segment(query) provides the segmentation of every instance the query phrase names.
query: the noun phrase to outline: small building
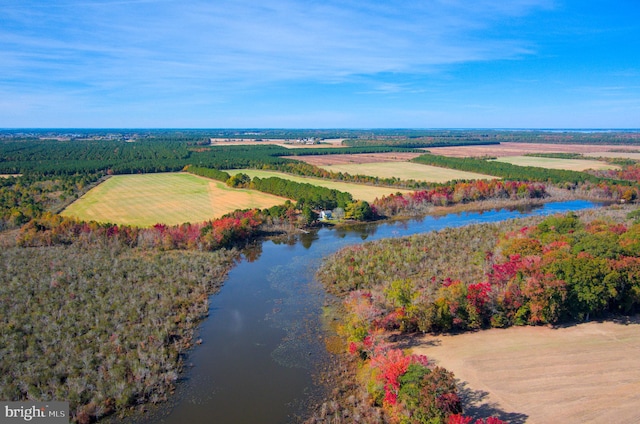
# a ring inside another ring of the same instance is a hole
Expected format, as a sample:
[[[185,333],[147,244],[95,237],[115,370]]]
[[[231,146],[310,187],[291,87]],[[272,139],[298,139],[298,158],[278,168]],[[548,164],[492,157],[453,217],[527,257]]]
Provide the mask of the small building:
[[[333,219],[332,218],[332,212],[330,211],[326,211],[324,210],[320,212],[320,219],[325,220]]]

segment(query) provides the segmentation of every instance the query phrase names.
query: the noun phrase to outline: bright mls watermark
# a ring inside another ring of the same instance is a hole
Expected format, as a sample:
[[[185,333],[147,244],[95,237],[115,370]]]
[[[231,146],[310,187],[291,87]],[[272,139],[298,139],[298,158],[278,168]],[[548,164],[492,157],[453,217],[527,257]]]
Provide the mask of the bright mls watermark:
[[[4,402],[0,401],[0,424],[22,423],[26,422],[30,423],[53,424],[69,424],[69,403],[57,401],[47,402],[31,402],[27,401],[21,402]]]

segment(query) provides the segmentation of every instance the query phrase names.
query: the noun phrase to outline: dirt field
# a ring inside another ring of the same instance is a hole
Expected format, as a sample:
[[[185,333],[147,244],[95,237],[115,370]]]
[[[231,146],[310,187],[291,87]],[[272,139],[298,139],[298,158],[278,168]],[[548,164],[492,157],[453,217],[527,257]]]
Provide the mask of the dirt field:
[[[418,346],[413,347],[413,352],[426,355],[429,359],[454,372],[461,384],[466,414],[480,416],[494,414],[512,423],[554,424],[559,423],[640,423],[640,320],[636,318],[627,323],[595,322],[557,329],[545,327],[523,327],[504,329],[495,329],[452,336],[423,336]]]
[[[172,225],[188,222],[195,223],[217,218],[236,209],[256,208],[264,208],[284,203],[285,199],[257,191],[229,188],[223,183],[185,173],[161,173],[157,174],[123,175],[114,176],[91,190],[63,211],[62,215],[75,217],[86,220],[91,220],[144,227],[160,223]]]
[[[571,159],[549,158],[526,156],[507,156],[496,159],[500,162],[504,162],[520,166],[529,166],[540,167],[550,169],[558,169],[578,171],[583,171],[589,169],[600,170],[615,169],[619,169],[619,167],[602,161],[581,159]]]
[[[458,157],[462,157],[493,156],[497,157],[510,156],[517,156],[529,153],[578,153],[587,154],[595,156],[599,152],[607,152],[613,150],[621,150],[626,146],[614,145],[592,145],[570,144],[521,143],[505,142],[498,145],[468,146],[428,148],[431,153],[439,155]],[[637,146],[629,146],[631,151]]]
[[[390,152],[388,153],[351,154],[329,155],[290,156],[289,159],[299,160],[319,167],[337,165],[372,163],[387,162],[406,162],[422,154],[418,153]]]

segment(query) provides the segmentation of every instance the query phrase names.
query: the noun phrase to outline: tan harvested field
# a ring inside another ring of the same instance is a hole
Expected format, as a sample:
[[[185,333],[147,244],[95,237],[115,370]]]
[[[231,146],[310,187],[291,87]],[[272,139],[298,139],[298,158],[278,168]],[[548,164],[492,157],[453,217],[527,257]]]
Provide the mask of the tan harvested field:
[[[589,169],[599,170],[614,169],[618,169],[621,167],[601,161],[582,159],[571,159],[549,158],[526,156],[507,156],[503,157],[499,157],[496,161],[508,163],[520,166],[531,166],[552,169],[557,169],[579,171],[583,171]]]
[[[512,422],[539,424],[574,423],[640,423],[640,321],[636,318],[624,324],[611,322],[594,322],[556,329],[545,327],[521,327],[505,329],[495,329],[458,335],[423,336],[412,352],[426,355],[429,359],[454,372],[462,387],[461,392],[467,414],[496,414]]]
[[[623,158],[636,160],[640,160],[640,151],[636,150],[630,150],[625,152],[620,151],[616,152],[611,151],[607,152],[593,152],[585,153],[585,156],[601,157],[610,158]]]
[[[411,180],[442,183],[453,180],[460,179],[466,179],[470,180],[481,179],[495,179],[496,177],[487,175],[463,171],[408,162],[382,162],[380,163],[370,163],[350,164],[323,166],[322,168],[335,172],[339,172],[348,173],[352,175],[364,175],[385,178],[391,178],[395,177],[404,180]]]
[[[330,181],[316,178],[296,176],[278,172],[249,169],[242,169],[238,170],[226,170],[229,174],[233,175],[240,172],[247,174],[252,178],[256,176],[260,178],[277,177],[302,183],[306,183],[350,193],[354,199],[363,200],[368,202],[372,202],[377,198],[394,193],[407,193],[411,192],[410,190],[351,183]]]
[[[349,154],[321,155],[295,156],[287,157],[290,159],[299,160],[320,167],[337,165],[371,163],[388,162],[406,162],[422,154],[418,153],[398,152],[390,152],[388,153]]]
[[[498,157],[509,156],[518,156],[529,153],[577,153],[588,154],[594,156],[599,152],[607,152],[613,150],[619,150],[625,146],[617,145],[593,145],[571,144],[528,143],[503,142],[498,145],[470,146],[444,147],[428,148],[431,153],[439,155],[458,157],[467,157],[490,156]]]
[[[172,225],[188,222],[195,223],[217,218],[236,209],[265,208],[284,203],[286,199],[253,190],[228,188],[224,183],[185,173],[160,173],[156,174],[122,175],[114,176],[91,190],[63,211],[62,215],[76,217],[82,219],[145,227],[160,223]]]

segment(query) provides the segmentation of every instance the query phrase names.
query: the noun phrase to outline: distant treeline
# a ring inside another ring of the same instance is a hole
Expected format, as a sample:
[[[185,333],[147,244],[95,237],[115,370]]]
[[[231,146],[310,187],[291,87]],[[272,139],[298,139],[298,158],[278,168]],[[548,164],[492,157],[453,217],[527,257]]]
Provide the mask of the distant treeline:
[[[104,172],[110,174],[144,173],[178,171],[190,164],[195,166],[220,169],[278,167],[298,162],[285,156],[399,152],[415,152],[417,147],[451,146],[477,144],[492,144],[517,138],[511,133],[440,132],[432,136],[403,135],[402,131],[388,135],[382,135],[362,133],[359,137],[350,139],[351,147],[337,148],[313,148],[291,149],[273,145],[255,145],[211,146],[208,138],[179,133],[173,135],[163,134],[135,140],[114,138],[61,140],[33,138],[33,133],[12,139],[6,135],[0,143],[0,174],[37,173],[59,175],[69,175]],[[634,141],[635,133],[616,133],[621,139]],[[539,141],[540,133],[525,133],[530,141]],[[608,143],[619,139],[612,134],[606,133]],[[572,133],[570,139],[574,141],[578,135]],[[583,138],[594,134],[578,134]],[[521,142],[526,138],[520,133]],[[582,173],[573,173],[575,178]]]
[[[189,164],[220,169],[256,167],[266,164],[286,163],[292,160],[278,157],[290,153],[287,149],[276,146],[229,146],[205,147],[180,141],[169,141],[147,140],[132,142],[105,140],[72,141],[66,142],[46,140],[28,142],[12,141],[0,143],[0,173],[11,174],[20,173],[67,174],[102,172],[114,174],[145,173],[179,171]]]
[[[360,133],[356,136],[344,141],[344,144],[353,146],[374,144],[381,145],[411,147],[428,147],[427,143],[435,143],[430,147],[474,144],[490,144],[504,142],[542,143],[565,144],[623,144],[640,145],[640,131],[546,131],[542,130],[530,131],[525,130],[517,131],[493,130],[374,130]]]
[[[392,146],[398,148],[404,148],[411,149],[418,148],[441,147],[470,146],[468,145],[492,145],[501,143],[495,140],[483,140],[477,137],[456,139],[436,140],[432,137],[422,137],[420,138],[396,138],[358,139],[352,139],[344,140],[343,144],[356,147],[375,146]]]
[[[450,142],[463,141],[527,142],[595,144],[640,144],[640,131],[634,130],[597,131],[523,130],[461,129],[258,129],[8,129],[0,130],[0,139],[10,139],[38,141],[44,138],[54,139],[56,138],[77,141],[86,140],[139,140],[200,142],[207,142],[212,138],[262,140],[278,139],[291,140],[312,138],[320,139],[385,140],[389,141],[398,140],[427,139]]]
[[[273,145],[262,145],[212,146],[173,140],[143,140],[135,142],[128,142],[120,140],[81,140],[69,141],[47,140],[32,140],[30,141],[10,141],[0,142],[0,174],[35,173],[62,175],[102,172],[113,174],[168,172],[181,171],[186,165],[220,169],[273,167],[298,162],[281,156],[375,153],[413,150],[404,148],[375,146],[365,147],[313,149],[288,149]]]
[[[301,148],[291,149],[287,151],[287,155],[292,156],[317,155],[344,154],[361,154],[378,153],[401,152],[416,152],[421,153],[424,151],[414,149],[414,147],[436,147],[434,146],[423,146],[419,145],[413,146],[397,145],[390,143],[385,143],[381,145],[376,145],[366,142],[361,145],[355,145],[352,147],[326,148]]]

